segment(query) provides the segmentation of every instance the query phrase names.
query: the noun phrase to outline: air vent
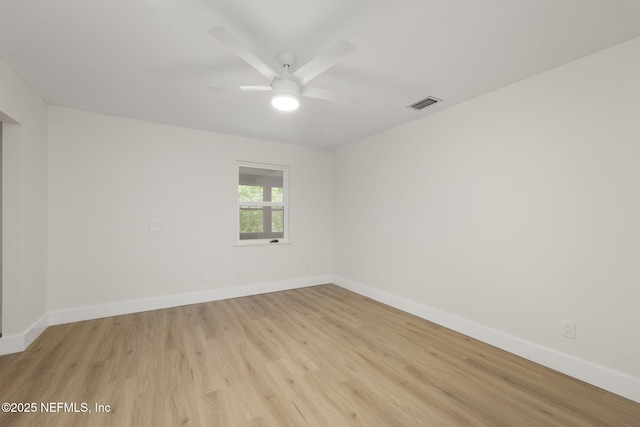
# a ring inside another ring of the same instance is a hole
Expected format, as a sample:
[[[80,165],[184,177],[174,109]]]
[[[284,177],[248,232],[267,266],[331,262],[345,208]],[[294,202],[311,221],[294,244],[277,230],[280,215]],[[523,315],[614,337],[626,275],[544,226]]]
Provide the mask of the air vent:
[[[408,108],[411,108],[415,110],[420,110],[424,108],[442,101],[442,100],[432,97],[428,97],[426,98],[421,100],[413,104],[408,106]]]

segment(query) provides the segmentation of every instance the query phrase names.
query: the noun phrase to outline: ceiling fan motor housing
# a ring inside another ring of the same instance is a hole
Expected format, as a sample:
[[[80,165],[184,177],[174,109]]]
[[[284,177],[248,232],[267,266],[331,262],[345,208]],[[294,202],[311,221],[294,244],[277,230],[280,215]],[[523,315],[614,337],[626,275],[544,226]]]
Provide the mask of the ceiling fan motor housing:
[[[283,80],[279,79],[275,79],[272,84],[272,89],[274,94],[285,94],[292,95],[298,97],[300,96],[300,89],[297,83],[292,80],[288,79]]]
[[[283,111],[291,111],[296,110],[299,106],[300,89],[297,83],[292,80],[286,79],[283,80],[277,79],[272,84],[272,90],[274,94],[271,101],[273,106],[277,109]]]

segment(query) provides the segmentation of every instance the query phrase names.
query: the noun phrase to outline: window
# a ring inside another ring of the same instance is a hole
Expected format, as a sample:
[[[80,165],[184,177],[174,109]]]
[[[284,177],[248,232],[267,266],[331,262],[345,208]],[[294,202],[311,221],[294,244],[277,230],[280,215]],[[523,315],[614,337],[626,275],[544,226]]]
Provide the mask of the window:
[[[287,240],[287,221],[288,217],[287,206],[287,167],[246,163],[238,163],[238,209],[239,241],[269,243],[279,243]]]

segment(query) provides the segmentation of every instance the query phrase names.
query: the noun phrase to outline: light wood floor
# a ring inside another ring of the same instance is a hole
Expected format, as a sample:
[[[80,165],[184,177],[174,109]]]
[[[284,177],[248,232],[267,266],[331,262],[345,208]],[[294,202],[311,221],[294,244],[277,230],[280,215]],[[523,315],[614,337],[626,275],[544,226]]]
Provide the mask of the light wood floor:
[[[0,402],[32,403],[55,402],[76,403],[81,411],[83,402],[94,412],[96,403],[112,407],[109,413],[50,413],[0,414],[0,426],[181,426],[468,426],[640,426],[640,405],[504,352],[405,313],[329,284],[315,287],[49,327],[24,353],[0,357]]]

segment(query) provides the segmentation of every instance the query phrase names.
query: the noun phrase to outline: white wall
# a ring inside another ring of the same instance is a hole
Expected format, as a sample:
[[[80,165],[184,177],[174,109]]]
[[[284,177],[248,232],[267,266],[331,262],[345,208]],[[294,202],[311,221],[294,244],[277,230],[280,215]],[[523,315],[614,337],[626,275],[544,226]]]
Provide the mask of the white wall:
[[[34,91],[0,59],[0,119],[3,123],[2,188],[3,202],[3,272],[2,324],[3,332],[0,347],[11,341],[10,346],[22,347],[25,342],[35,337],[42,328],[43,318],[46,314],[47,214],[47,168],[46,105]]]
[[[478,324],[478,330],[491,331],[560,355],[566,355],[620,374],[637,386],[632,398],[640,398],[640,238],[640,39],[636,39],[343,148],[334,153],[334,273],[338,280],[377,295],[416,303],[461,325]],[[560,319],[577,321],[577,339],[571,340],[560,336]]]
[[[49,153],[47,165],[47,108],[37,95],[0,60],[0,118],[14,122],[3,127],[4,262],[3,341],[39,325],[46,311],[57,312],[255,284],[335,275],[338,282],[354,284],[434,309],[438,312],[592,364],[640,382],[640,313],[639,309],[640,173],[638,169],[640,124],[640,40],[635,40],[351,145],[333,153],[311,149],[53,107],[49,107]],[[235,163],[236,159],[291,166],[291,245],[268,247],[235,247]],[[560,337],[560,318],[578,322],[576,341]],[[165,222],[165,233],[149,233],[148,221]],[[240,270],[243,278],[233,279],[234,270]]]
[[[49,107],[49,255],[49,312],[56,312],[123,302],[252,285],[264,282],[277,282],[317,276],[331,277],[332,152],[78,111],[57,107]],[[235,247],[236,229],[237,160],[290,166],[290,245]],[[165,223],[166,232],[151,233],[148,226],[151,221]],[[242,272],[240,279],[232,277],[235,270]],[[311,264],[311,270],[304,269],[306,262]],[[209,281],[204,281],[204,271],[208,274]]]

